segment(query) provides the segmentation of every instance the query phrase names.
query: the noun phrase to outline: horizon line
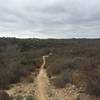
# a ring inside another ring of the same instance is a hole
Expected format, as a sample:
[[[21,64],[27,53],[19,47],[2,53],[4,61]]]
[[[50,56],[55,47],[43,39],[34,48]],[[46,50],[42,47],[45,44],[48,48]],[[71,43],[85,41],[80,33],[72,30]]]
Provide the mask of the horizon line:
[[[1,38],[9,38],[22,39],[59,39],[57,40],[62,39],[100,39],[100,37],[96,38],[90,37],[78,37],[66,38],[42,38],[36,37],[38,38],[33,37],[29,38],[30,37],[9,37],[4,36],[0,37]]]

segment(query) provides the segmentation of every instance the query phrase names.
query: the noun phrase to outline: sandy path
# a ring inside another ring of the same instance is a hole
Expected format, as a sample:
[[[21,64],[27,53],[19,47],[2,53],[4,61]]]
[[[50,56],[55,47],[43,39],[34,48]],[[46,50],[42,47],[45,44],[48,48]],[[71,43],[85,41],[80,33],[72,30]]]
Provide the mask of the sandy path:
[[[46,69],[45,71],[44,67],[46,63],[46,58],[49,57],[50,54],[48,55],[43,56],[43,62],[40,68],[40,71],[37,77],[35,78],[35,82],[33,83],[20,83],[14,84],[12,88],[10,90],[6,90],[6,91],[9,95],[14,97],[15,99],[17,95],[22,95],[24,97],[29,95],[33,95],[35,90],[35,96],[37,99],[35,100],[48,100],[48,93],[49,87],[48,89],[49,85],[49,80],[47,76]]]
[[[39,74],[37,77],[37,90],[38,96],[38,100],[48,100],[48,89],[49,81],[47,76],[46,71],[44,68],[46,62],[46,58],[50,56],[48,55],[44,56],[43,57],[43,64],[41,66]]]
[[[75,88],[75,86],[74,86],[70,84],[69,83],[68,87],[61,89],[55,89],[55,87],[51,86],[51,85],[48,78],[47,73],[45,68],[44,70],[44,67],[46,63],[46,58],[50,56],[48,55],[44,56],[43,57],[43,62],[41,66],[40,71],[37,77],[36,81],[37,87],[36,86],[37,94],[37,100],[78,100],[76,99],[78,94]]]

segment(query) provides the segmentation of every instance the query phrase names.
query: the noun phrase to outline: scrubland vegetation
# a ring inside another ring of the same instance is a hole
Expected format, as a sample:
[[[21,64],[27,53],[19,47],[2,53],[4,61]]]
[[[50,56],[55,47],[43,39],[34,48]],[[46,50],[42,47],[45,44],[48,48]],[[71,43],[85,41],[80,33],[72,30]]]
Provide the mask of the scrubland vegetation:
[[[85,92],[94,95],[100,96],[100,40],[87,40],[81,39],[83,40],[63,40],[63,42],[61,46],[55,48],[55,52],[56,51],[52,57],[50,58],[49,58],[47,66],[48,75],[49,77],[53,77],[55,78],[51,78],[51,82],[58,88],[60,88],[65,87],[66,83],[71,83],[77,86],[77,87],[81,87],[83,89],[80,91]]]
[[[30,72],[36,72],[40,65],[42,60],[42,56],[51,52],[54,54],[52,56],[48,58],[48,62],[46,67],[47,69],[48,77],[49,75],[52,84],[57,88],[61,88],[65,87],[66,83],[71,83],[77,86],[82,88],[82,92],[84,92],[93,95],[100,96],[100,39],[49,39],[45,40],[41,39],[26,39],[6,38],[0,38],[0,89],[5,89],[9,88],[9,84],[15,83],[19,82],[21,77],[24,77],[30,74]]]

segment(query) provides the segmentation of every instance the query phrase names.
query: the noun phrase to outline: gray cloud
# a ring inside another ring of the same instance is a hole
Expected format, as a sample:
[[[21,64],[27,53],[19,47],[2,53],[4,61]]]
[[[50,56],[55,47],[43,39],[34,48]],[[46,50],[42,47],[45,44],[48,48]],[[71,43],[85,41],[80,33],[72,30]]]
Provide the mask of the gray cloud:
[[[26,37],[31,37],[50,38],[48,37],[61,38],[82,37],[96,37],[100,38],[100,0],[57,0],[14,0],[0,0],[0,36],[7,36]]]

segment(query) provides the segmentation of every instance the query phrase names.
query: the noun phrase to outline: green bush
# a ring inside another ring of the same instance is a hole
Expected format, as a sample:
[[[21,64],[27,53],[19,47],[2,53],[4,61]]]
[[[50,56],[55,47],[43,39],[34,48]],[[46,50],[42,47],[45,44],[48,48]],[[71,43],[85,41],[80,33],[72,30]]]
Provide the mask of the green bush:
[[[33,96],[30,95],[26,97],[26,100],[33,100]]]
[[[19,95],[17,95],[16,100],[23,100],[23,96]]]

